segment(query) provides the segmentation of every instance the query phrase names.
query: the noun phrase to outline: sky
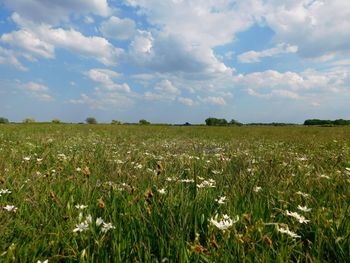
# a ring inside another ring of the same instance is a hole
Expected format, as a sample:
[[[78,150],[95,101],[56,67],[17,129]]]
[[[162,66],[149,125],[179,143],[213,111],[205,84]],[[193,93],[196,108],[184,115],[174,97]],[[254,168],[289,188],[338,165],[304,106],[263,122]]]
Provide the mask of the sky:
[[[207,117],[234,119],[244,123],[257,122],[284,122],[301,123],[306,119],[350,119],[350,0],[0,0],[0,116],[19,122],[28,117],[41,121],[50,121],[57,118],[66,122],[82,122],[89,116],[95,117],[98,122],[109,122],[113,119],[125,122],[137,122],[142,118],[154,123],[203,123]]]

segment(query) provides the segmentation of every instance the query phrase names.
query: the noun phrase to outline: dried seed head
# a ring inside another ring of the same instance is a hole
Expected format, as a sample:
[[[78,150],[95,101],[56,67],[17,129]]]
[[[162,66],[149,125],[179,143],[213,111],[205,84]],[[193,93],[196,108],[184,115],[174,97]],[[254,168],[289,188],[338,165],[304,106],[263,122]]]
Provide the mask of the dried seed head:
[[[160,175],[164,170],[163,166],[162,166],[161,162],[157,162],[157,170],[156,168],[157,172],[157,175]]]
[[[86,166],[82,171],[84,176],[88,178],[90,176],[90,172],[89,167]]]
[[[102,209],[106,208],[105,207],[105,204],[102,198],[102,197],[96,201],[98,201],[98,207]]]

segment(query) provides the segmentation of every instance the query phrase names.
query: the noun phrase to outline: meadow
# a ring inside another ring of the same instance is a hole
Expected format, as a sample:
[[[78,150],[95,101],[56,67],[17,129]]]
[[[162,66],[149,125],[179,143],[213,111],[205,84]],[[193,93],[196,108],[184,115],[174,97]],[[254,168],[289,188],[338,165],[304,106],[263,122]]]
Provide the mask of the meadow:
[[[12,124],[0,126],[0,262],[228,262],[350,262],[350,128],[346,127],[207,127],[185,127],[125,125]]]

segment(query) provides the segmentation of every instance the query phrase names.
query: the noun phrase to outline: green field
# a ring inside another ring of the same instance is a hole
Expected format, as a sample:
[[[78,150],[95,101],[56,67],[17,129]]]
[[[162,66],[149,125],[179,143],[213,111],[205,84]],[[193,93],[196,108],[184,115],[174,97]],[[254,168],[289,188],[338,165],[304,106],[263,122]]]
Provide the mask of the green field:
[[[350,128],[344,127],[191,127],[100,125],[71,125],[30,124],[26,125],[0,125],[0,262],[34,262],[48,260],[48,262],[295,262],[348,262],[350,254]]]

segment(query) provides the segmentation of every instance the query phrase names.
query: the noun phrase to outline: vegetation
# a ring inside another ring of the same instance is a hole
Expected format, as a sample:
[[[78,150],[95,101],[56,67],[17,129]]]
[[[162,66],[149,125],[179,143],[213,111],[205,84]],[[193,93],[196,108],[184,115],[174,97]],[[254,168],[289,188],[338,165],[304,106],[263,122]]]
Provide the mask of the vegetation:
[[[331,130],[318,127],[224,127],[220,128],[201,126],[184,127],[180,126],[100,125],[14,125],[2,126],[0,134],[0,262],[42,262],[47,259],[51,262],[347,262],[350,254],[350,208],[349,204],[350,188],[350,154],[349,127],[335,127]]]
[[[206,125],[211,126],[224,126],[228,124],[227,120],[225,119],[221,119],[210,117],[205,120]]]
[[[308,119],[310,120],[305,120],[304,125],[319,125],[317,126],[325,125],[327,126],[332,125],[339,126],[350,125],[350,120],[347,120],[339,119],[332,121],[333,120],[328,120],[312,119]]]
[[[139,124],[142,125],[148,125],[151,123],[147,121],[148,120],[142,119],[140,121],[139,119]]]
[[[35,121],[35,119],[30,117],[26,118],[23,120],[23,123],[28,123],[26,124],[30,123],[34,123]]]
[[[2,117],[0,117],[0,124],[8,124],[9,122],[10,121],[6,118]]]
[[[58,124],[62,123],[62,121],[58,119],[54,119],[53,118],[52,123],[57,124]]]
[[[88,117],[87,119],[86,117],[86,123],[89,124],[97,124],[97,122],[96,118],[92,117]]]
[[[117,120],[113,120],[112,119],[111,124],[117,125],[121,125],[122,123],[122,122]]]

